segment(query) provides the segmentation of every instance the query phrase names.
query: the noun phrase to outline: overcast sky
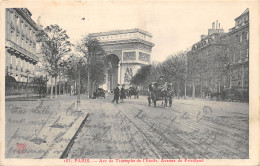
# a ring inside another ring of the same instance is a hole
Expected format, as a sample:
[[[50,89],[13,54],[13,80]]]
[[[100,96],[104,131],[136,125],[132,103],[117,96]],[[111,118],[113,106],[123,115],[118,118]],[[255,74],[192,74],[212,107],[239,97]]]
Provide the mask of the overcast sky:
[[[32,18],[36,23],[38,17],[41,16],[41,25],[46,26],[52,24],[57,24],[61,27],[66,30],[71,39],[72,43],[80,39],[82,35],[95,32],[103,32],[113,30],[139,28],[149,32],[153,35],[152,41],[155,45],[152,50],[152,61],[161,61],[166,59],[170,55],[181,50],[185,50],[190,47],[196,42],[200,40],[200,35],[206,34],[214,21],[218,20],[225,31],[226,32],[235,25],[234,19],[244,12],[248,6],[243,2],[236,3],[224,2],[188,2],[137,2],[136,3],[130,2],[119,3],[117,2],[100,2],[98,3],[92,2],[74,6],[43,7],[38,5],[27,7],[32,13]],[[81,19],[85,17],[85,21]]]

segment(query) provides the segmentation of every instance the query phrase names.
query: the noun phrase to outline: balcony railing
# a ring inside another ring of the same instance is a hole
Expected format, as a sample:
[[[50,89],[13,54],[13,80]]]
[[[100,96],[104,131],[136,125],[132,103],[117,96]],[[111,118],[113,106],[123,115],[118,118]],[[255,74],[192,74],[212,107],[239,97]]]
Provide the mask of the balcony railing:
[[[30,59],[31,59],[36,62],[38,61],[38,57],[27,50],[26,50],[13,42],[9,40],[7,40],[6,43],[6,47],[9,47],[11,49],[15,49],[13,50],[17,53],[19,53],[29,58]]]

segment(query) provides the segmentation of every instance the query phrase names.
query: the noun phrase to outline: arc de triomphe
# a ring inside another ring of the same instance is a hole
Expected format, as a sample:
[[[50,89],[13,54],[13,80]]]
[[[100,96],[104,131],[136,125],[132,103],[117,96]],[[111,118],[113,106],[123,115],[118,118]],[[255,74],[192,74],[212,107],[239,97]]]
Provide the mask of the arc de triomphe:
[[[107,70],[106,81],[102,88],[109,91],[115,88],[118,84],[122,85],[123,83],[127,89],[130,85],[130,81],[131,79],[141,67],[143,65],[147,65],[151,63],[151,52],[154,45],[151,41],[152,35],[148,32],[135,28],[137,29],[124,30],[110,31],[108,32],[92,33],[88,36],[95,38],[99,40],[100,44],[105,51],[107,55],[111,62],[112,70],[108,71]]]

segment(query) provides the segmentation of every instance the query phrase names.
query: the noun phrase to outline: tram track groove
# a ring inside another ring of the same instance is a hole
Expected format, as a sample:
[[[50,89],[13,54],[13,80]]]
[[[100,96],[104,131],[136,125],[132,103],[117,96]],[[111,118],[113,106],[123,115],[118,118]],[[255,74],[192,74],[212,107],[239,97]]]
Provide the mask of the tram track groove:
[[[158,146],[150,139],[149,139],[147,135],[149,134],[147,132],[143,132],[142,129],[139,128],[132,118],[125,114],[121,108],[119,108],[122,114],[126,116],[131,122],[135,127],[142,135],[145,138],[150,142],[152,146],[151,147],[153,150],[157,155],[157,156],[161,156],[159,158],[172,158],[171,153],[162,147]],[[162,154],[166,154],[166,157],[164,157],[159,154],[157,150],[158,148],[159,152],[160,150]],[[150,135],[149,133],[150,137],[153,137]],[[147,129],[146,131],[148,131]]]
[[[238,156],[236,152],[235,154],[234,151],[238,151],[238,150],[233,148],[229,146],[230,147],[223,147],[225,150],[226,148],[232,151],[230,152],[234,154],[233,155],[237,156],[238,158],[242,156]],[[190,143],[186,140],[189,140],[189,138],[181,136],[177,136],[178,138],[177,140],[183,140],[183,141],[188,143],[188,144]],[[222,149],[218,147],[220,146],[210,146],[213,148],[218,149],[216,150],[221,151]],[[132,105],[132,109],[133,107],[137,109],[138,108],[140,111],[140,107],[138,107],[136,105],[130,104]],[[214,153],[214,156],[217,156],[218,154],[219,153]],[[199,151],[201,151],[197,148],[195,148],[195,146],[191,145],[192,146]],[[242,152],[240,150],[239,155],[240,153],[240,152],[242,153],[246,153],[244,152]],[[173,136],[177,137],[175,136],[177,135],[171,135]],[[156,121],[158,120],[153,119]],[[141,119],[141,120],[145,121],[142,119]],[[218,141],[217,141],[217,142],[221,143]],[[147,125],[149,125],[148,123]],[[229,127],[228,125],[227,127]],[[163,134],[162,132],[161,134]]]

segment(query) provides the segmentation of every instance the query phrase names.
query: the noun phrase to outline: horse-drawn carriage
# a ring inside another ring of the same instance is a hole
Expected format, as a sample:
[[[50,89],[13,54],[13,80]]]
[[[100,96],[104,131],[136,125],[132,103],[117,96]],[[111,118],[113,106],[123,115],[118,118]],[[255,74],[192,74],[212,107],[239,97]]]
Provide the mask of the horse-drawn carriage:
[[[129,89],[126,90],[127,97],[131,99],[132,94],[133,95],[135,99],[136,97],[138,100],[139,96],[139,91],[137,87],[130,86]]]
[[[172,100],[174,93],[173,89],[172,84],[166,84],[162,86],[156,82],[153,82],[149,84],[148,93],[149,94],[148,99],[148,103],[150,107],[152,101],[154,103],[154,107],[156,107],[156,102],[160,100],[162,100],[162,105],[165,107],[167,107],[168,101],[171,108],[172,104]],[[163,103],[164,100],[164,105]]]
[[[93,96],[94,100],[95,99],[100,97],[105,98],[105,90],[101,88],[98,88],[94,91]]]

